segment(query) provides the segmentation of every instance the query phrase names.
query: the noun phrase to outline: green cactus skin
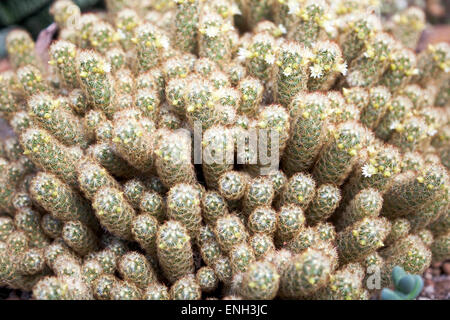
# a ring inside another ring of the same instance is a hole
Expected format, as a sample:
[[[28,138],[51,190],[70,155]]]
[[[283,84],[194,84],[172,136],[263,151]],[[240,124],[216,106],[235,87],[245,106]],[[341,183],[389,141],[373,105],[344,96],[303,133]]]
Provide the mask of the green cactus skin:
[[[198,190],[194,186],[186,184],[177,184],[170,189],[167,196],[167,214],[169,218],[181,222],[186,227],[191,237],[194,239],[200,227],[202,219],[201,214],[201,196]]]
[[[320,153],[317,161],[313,169],[313,175],[317,183],[334,183],[339,186],[343,183],[350,173],[353,165],[357,159],[358,151],[365,145],[367,133],[363,127],[354,122],[347,122],[340,125],[332,135],[329,141],[325,144]]]
[[[212,240],[206,241],[200,245],[200,253],[202,257],[202,258],[206,265],[213,267],[215,262],[222,256],[222,252],[220,248],[219,243],[214,239]]]
[[[39,172],[32,180],[30,186],[30,193],[33,199],[42,207],[52,214],[57,219],[63,221],[78,220],[89,226],[96,226],[92,213],[87,202],[66,184],[55,176],[49,173]]]
[[[409,81],[414,74],[418,72],[416,68],[417,63],[415,54],[407,48],[403,48],[399,45],[394,45],[393,51],[391,52],[389,60],[390,62],[390,66],[383,75],[380,80],[379,84],[388,87],[393,93],[397,90],[402,89]]]
[[[206,266],[199,269],[196,274],[196,281],[200,287],[202,291],[203,292],[208,293],[214,291],[217,287],[218,283],[218,279],[214,271],[215,270],[210,267]]]
[[[430,203],[436,199],[448,183],[448,176],[444,167],[434,164],[428,164],[417,174],[410,171],[400,175],[395,180],[384,196],[384,204],[382,214],[389,217],[395,217],[402,216],[420,209],[425,205]]]
[[[269,179],[265,177],[259,177],[251,180],[249,183],[244,195],[243,201],[244,209],[245,214],[250,214],[257,206],[271,205],[274,195],[273,185]]]
[[[50,46],[49,52],[51,59],[48,64],[55,65],[59,76],[62,80],[65,85],[70,88],[75,88],[78,86],[77,69],[76,64],[74,59],[77,54],[77,49],[76,45],[72,43],[67,41],[62,40],[54,43]]]
[[[114,146],[106,142],[100,142],[96,144],[93,144],[86,150],[86,154],[91,156],[94,159],[112,174],[119,177],[126,177],[133,173],[135,170],[129,166],[125,160],[119,156]]]
[[[97,191],[92,201],[92,207],[94,208],[96,216],[100,222],[100,224],[113,234],[120,238],[131,240],[132,236],[131,232],[132,222],[136,214],[133,208],[126,200],[122,192],[118,189],[111,187],[104,187]]]
[[[251,232],[258,233],[266,233],[272,235],[275,233],[277,225],[277,213],[272,208],[268,207],[258,207],[249,215],[247,224]]]
[[[266,300],[273,299],[277,294],[279,286],[280,277],[274,265],[268,262],[260,261],[251,263],[246,272],[244,273],[242,281],[242,286],[240,289],[242,295],[245,299],[258,300]]]
[[[305,212],[306,218],[309,224],[313,225],[321,221],[325,221],[331,216],[338,206],[342,198],[340,189],[332,184],[321,184],[316,190],[315,195],[310,204]]]
[[[149,215],[157,219],[157,221],[162,222],[165,217],[165,205],[162,197],[158,193],[154,192],[145,191],[142,195],[141,200],[140,198],[139,208],[142,213]]]
[[[251,247],[247,243],[243,242],[234,246],[233,246],[229,253],[229,257],[232,270],[234,275],[242,272],[246,272],[250,264],[255,261],[255,256]]]
[[[180,279],[175,282],[170,289],[170,293],[171,297],[175,300],[201,300],[201,288],[195,279],[194,275],[187,275]]]
[[[100,21],[93,25],[90,31],[89,38],[90,47],[100,53],[104,54],[110,49],[117,45],[117,38],[118,38],[112,25],[106,22]]]
[[[222,256],[220,257],[219,257],[214,261],[213,268],[217,277],[221,281],[226,285],[230,285],[232,281],[233,273],[230,259],[228,257]]]
[[[153,283],[146,288],[144,294],[144,299],[147,300],[169,300],[171,299],[169,290],[168,289],[165,285],[157,283]]]
[[[370,39],[369,39],[362,51],[350,64],[348,73],[346,77],[346,81],[350,87],[369,87],[377,84],[384,72],[389,66],[389,62],[388,58],[390,49],[394,46],[395,40],[388,34],[382,32],[378,32]]]
[[[17,70],[17,77],[19,81],[26,96],[30,97],[34,94],[48,91],[48,87],[42,74],[40,70],[36,67],[32,65],[26,65]]]
[[[142,290],[132,283],[127,281],[122,281],[118,280],[113,283],[110,294],[111,296],[111,300],[141,300],[142,296]]]
[[[44,248],[44,255],[46,263],[49,267],[53,269],[53,266],[55,261],[58,256],[62,255],[66,255],[70,256],[75,257],[76,255],[68,246],[63,240],[62,238],[56,238],[51,244]]]
[[[246,191],[249,181],[249,177],[242,172],[234,171],[229,171],[222,174],[219,179],[218,184],[218,188],[221,195],[227,200],[231,201],[236,200],[240,200],[244,195]]]
[[[99,277],[103,275],[103,269],[101,265],[98,261],[92,260],[86,260],[83,264],[81,269],[83,281],[92,289],[95,282]]]
[[[129,252],[120,259],[118,263],[118,269],[124,280],[133,283],[140,288],[144,289],[151,283],[155,281],[156,277],[154,271],[147,260],[146,260],[145,256],[137,252]]]
[[[127,160],[132,166],[141,171],[146,172],[151,170],[153,166],[153,138],[151,133],[147,131],[142,120],[139,120],[130,115],[130,108],[126,114],[124,110],[118,117],[116,117],[113,122],[113,138],[112,140],[118,151],[121,157]]]
[[[15,70],[26,65],[38,65],[38,60],[35,54],[35,44],[28,32],[22,29],[13,29],[8,35],[6,39],[6,47],[11,64]]]
[[[257,233],[250,237],[248,241],[250,246],[251,246],[255,255],[255,258],[258,260],[266,256],[275,250],[275,245],[271,236],[267,234]]]
[[[340,47],[335,43],[327,41],[320,41],[315,43],[312,49],[313,55],[312,61],[315,61],[309,65],[310,76],[308,82],[308,89],[311,91],[324,90],[328,90],[332,87],[340,72],[345,75],[347,71],[347,64],[343,59]]]
[[[338,225],[340,229],[342,229],[364,218],[373,218],[379,216],[382,208],[383,202],[383,197],[377,190],[370,188],[362,190],[351,200],[342,213],[341,217],[339,218]]]
[[[73,25],[76,21],[76,18],[79,18],[81,11],[79,7],[73,2],[69,0],[58,0],[53,3],[50,8],[50,13],[60,28],[73,27]]]
[[[24,149],[24,154],[28,156],[31,159],[35,165],[56,175],[71,186],[77,186],[77,181],[75,169],[75,164],[79,159],[64,146],[46,131],[42,129],[31,128],[23,132],[20,138],[21,144]]]
[[[46,277],[41,279],[33,288],[33,297],[38,300],[70,300],[71,298],[69,287],[67,283],[61,279],[53,276],[54,277]]]
[[[424,118],[420,117],[412,117],[406,120],[405,120],[404,124],[396,128],[396,129],[391,136],[389,142],[403,151],[415,151],[425,144],[424,143],[427,138],[427,134],[428,128],[427,124]]]
[[[200,1],[196,0],[192,0],[187,1],[183,0],[173,0],[176,4],[174,25],[175,29],[175,37],[174,42],[179,50],[193,53],[196,51],[197,45],[198,28],[199,20],[199,13],[201,6]]]
[[[242,48],[238,54],[240,59],[244,61],[249,75],[258,79],[265,83],[269,78],[273,72],[274,65],[276,57],[275,54],[275,39],[267,33],[258,33],[253,35],[248,44],[248,48]]]
[[[294,299],[295,298],[301,298],[310,295],[314,293],[326,284],[330,276],[331,268],[331,260],[323,251],[309,248],[302,253],[293,256],[280,278],[280,293],[282,297]]]
[[[137,241],[144,250],[149,253],[156,253],[156,239],[158,228],[158,223],[157,219],[153,216],[149,214],[142,214],[135,217],[132,223],[132,232],[134,240]]]
[[[388,109],[389,105],[388,103],[391,97],[389,90],[383,86],[376,86],[369,89],[369,103],[362,109],[360,119],[362,124],[363,124],[367,127],[372,129],[376,128]]]
[[[314,180],[310,175],[302,173],[297,173],[288,180],[284,189],[281,193],[281,203],[284,205],[290,204],[294,204],[299,206],[303,209],[307,208],[309,203],[313,200],[315,194],[315,190],[316,184]]]
[[[0,241],[5,241],[12,232],[14,232],[15,228],[14,222],[12,218],[5,216],[1,216],[0,219]]]
[[[263,84],[259,80],[252,77],[246,77],[241,80],[238,85],[238,89],[241,94],[241,101],[237,111],[242,114],[245,114],[250,116],[255,115],[257,109],[262,100],[264,88]]]
[[[61,105],[61,100],[50,95],[46,94],[37,94],[32,96],[28,103],[31,116],[34,122],[50,132],[54,136],[63,143],[69,146],[77,144],[83,148],[87,147],[89,141],[80,119],[75,116],[70,112],[65,110]]]
[[[68,221],[64,223],[62,231],[62,236],[65,242],[76,252],[80,255],[83,256],[97,249],[97,238],[91,229],[90,229],[80,221]]]
[[[295,42],[286,42],[281,45],[278,50],[278,57],[276,62],[277,68],[275,72],[276,76],[276,99],[284,106],[288,106],[296,94],[307,89],[307,75],[309,64],[309,60],[312,56],[312,52],[310,50],[303,47]]]
[[[433,234],[430,230],[426,229],[422,229],[418,231],[417,230],[416,234],[422,241],[426,246],[430,248],[434,242],[434,238]]]
[[[277,221],[276,238],[277,242],[281,243],[286,242],[290,240],[298,234],[305,226],[305,216],[304,212],[300,206],[293,204],[288,204],[281,207],[277,215]]]
[[[337,239],[337,245],[339,252],[339,257],[342,263],[359,261],[380,248],[384,246],[383,242],[390,232],[391,224],[386,218],[363,218],[363,219],[349,226],[338,234]]]
[[[201,201],[202,207],[202,217],[209,225],[214,225],[217,220],[227,214],[228,214],[228,207],[225,199],[218,193],[214,191],[208,191],[203,194]]]
[[[119,185],[115,179],[108,173],[104,167],[94,160],[90,159],[86,159],[79,163],[77,167],[78,180],[80,188],[84,192],[85,197],[92,200],[94,197],[96,192],[103,187],[110,187],[119,188]]]
[[[401,266],[406,272],[414,274],[422,274],[431,262],[432,255],[431,250],[426,247],[418,236],[414,235],[409,235],[399,240],[381,252],[381,254],[385,260],[385,265],[381,272],[383,286],[388,286],[391,282],[390,274],[395,266]]]
[[[33,275],[42,272],[46,267],[44,254],[42,249],[36,249],[31,248],[24,252],[21,256],[20,261],[18,267],[18,271],[22,274],[29,275]]]
[[[448,68],[448,63],[450,55],[450,46],[444,42],[440,42],[440,43],[429,45],[426,50],[419,54],[417,63],[418,71],[419,71],[414,80],[416,80],[420,83],[425,84],[430,80],[434,79],[438,79],[442,77],[447,73],[446,68]]]
[[[450,234],[448,231],[447,233],[439,236],[435,238],[432,245],[431,246],[433,262],[434,261],[438,262],[446,260],[450,255],[449,249],[450,239]]]
[[[194,271],[193,256],[192,250],[190,242],[190,237],[186,228],[178,221],[169,220],[160,227],[157,234],[157,253],[159,262],[164,274],[169,281],[173,282],[182,277],[193,272]]]
[[[24,207],[25,208],[18,209],[14,217],[14,221],[16,228],[24,231],[28,238],[32,247],[43,248],[49,244],[49,240],[40,226],[40,214],[36,211],[30,208]]]
[[[226,22],[220,15],[212,13],[204,13],[199,20],[199,40],[198,38],[199,54],[200,57],[206,57],[214,61],[220,65],[223,65],[231,60],[232,48],[231,49],[232,44],[230,40],[230,31],[234,30],[230,22]]]
[[[228,214],[217,220],[216,225],[214,230],[218,243],[219,241],[220,246],[223,251],[228,252],[233,246],[242,242],[246,240],[248,235],[245,227],[237,216],[232,214]]]
[[[284,169],[290,174],[297,172],[306,170],[310,168],[318,154],[325,140],[326,126],[325,127],[327,112],[329,105],[329,101],[326,96],[320,93],[310,93],[308,94],[300,93],[294,97],[289,108],[295,124],[293,126],[290,139],[288,141],[285,153],[284,152],[282,164]]]
[[[114,93],[112,85],[112,79],[109,73],[111,68],[102,56],[94,52],[88,51],[80,51],[77,56],[77,71],[79,82],[86,96],[93,105],[100,110],[102,110],[108,117],[112,117],[115,111],[115,106],[111,103],[113,98]]]
[[[341,269],[332,274],[330,278],[330,282],[322,289],[316,294],[317,298],[327,300],[358,300],[360,296],[363,289],[363,285],[362,281],[364,276],[364,270],[360,264],[355,263],[353,264],[349,264],[345,266]]]
[[[92,290],[95,298],[99,300],[108,300],[112,299],[112,289],[115,285],[118,280],[114,275],[108,274],[101,274],[94,282],[92,286]]]
[[[397,218],[391,222],[391,230],[384,242],[387,245],[391,245],[397,241],[398,240],[406,236],[410,233],[411,227],[411,226],[408,220],[403,218]]]
[[[417,7],[410,7],[405,10],[394,15],[390,20],[390,24],[393,24],[387,26],[387,29],[391,31],[394,37],[403,43],[407,47],[413,50],[415,49],[417,45],[421,35],[426,26],[426,21],[425,12],[421,9]]]
[[[126,181],[123,185],[124,194],[128,202],[136,209],[138,209],[142,198],[145,191],[145,186],[143,182],[136,178]]]
[[[219,126],[213,126],[206,130],[203,135],[202,140],[203,153],[202,166],[207,186],[214,189],[218,188],[218,182],[219,178],[224,172],[229,171],[233,168],[234,146],[234,142],[231,130],[225,127]]]

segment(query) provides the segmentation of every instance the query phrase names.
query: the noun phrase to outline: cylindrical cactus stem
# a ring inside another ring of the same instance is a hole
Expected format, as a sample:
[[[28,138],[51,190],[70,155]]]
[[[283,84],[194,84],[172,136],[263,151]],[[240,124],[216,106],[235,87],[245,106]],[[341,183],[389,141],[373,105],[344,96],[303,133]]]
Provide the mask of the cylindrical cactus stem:
[[[385,114],[388,110],[389,106],[389,102],[391,98],[391,95],[387,87],[383,86],[376,86],[369,89],[369,103],[361,110],[360,119],[361,123],[367,127],[371,129],[375,129]]]
[[[240,288],[240,292],[244,298],[254,300],[269,300],[274,298],[277,294],[280,282],[280,276],[275,266],[268,262],[264,261],[252,262],[245,273],[244,273],[242,281],[242,287]]]
[[[167,135],[163,135],[156,147],[155,154],[155,160],[156,170],[164,185],[169,188],[178,183],[192,183],[196,181],[196,175],[191,160],[191,140],[189,136],[179,132],[174,132],[168,131]]]
[[[35,44],[33,40],[28,32],[22,29],[15,29],[8,33],[6,40],[6,49],[8,53],[10,63],[15,70],[23,66],[28,65],[39,65],[38,61],[37,56],[35,52]]]
[[[319,238],[316,228],[308,227],[300,230],[291,240],[281,245],[294,253],[299,253],[308,248],[313,246],[313,245]]]
[[[383,242],[389,233],[391,226],[390,222],[385,217],[376,217],[374,218],[364,218],[349,226],[338,234],[337,239],[337,245],[339,252],[339,258],[342,263],[353,262],[358,261],[364,258],[369,254],[384,246]]]
[[[77,144],[83,148],[87,147],[89,139],[80,119],[64,108],[61,104],[61,100],[45,93],[41,93],[32,96],[28,103],[30,112],[35,123],[40,125],[42,128],[47,130],[54,136],[63,143],[70,146]]]
[[[372,14],[367,15],[366,13],[356,13],[351,15],[347,18],[349,22],[344,26],[343,34],[340,38],[340,45],[342,49],[344,60],[350,63],[361,54],[366,43],[372,41],[377,31],[380,31],[382,28],[380,19],[376,15]]]
[[[266,177],[258,177],[249,181],[248,186],[246,189],[243,200],[243,210],[246,215],[249,215],[256,207],[265,205],[270,206],[273,200],[274,196],[274,192],[272,182]]]
[[[127,66],[126,55],[124,51],[120,48],[113,48],[110,50],[105,54],[106,60],[110,65],[111,67],[111,71],[114,75],[120,70],[126,67]]]
[[[156,280],[156,276],[154,271],[145,257],[145,256],[137,252],[132,251],[126,254],[119,260],[118,265],[118,269],[124,280],[134,283],[138,287],[143,289]]]
[[[423,147],[428,137],[427,132],[429,128],[424,118],[422,117],[412,117],[407,119],[401,124],[396,127],[389,140],[390,143],[399,148],[403,151],[415,151],[419,148]]]
[[[14,218],[15,226],[19,229],[25,232],[29,240],[30,246],[38,248],[43,248],[49,244],[49,240],[42,229],[40,225],[40,214],[36,211],[28,207],[24,207],[17,210]],[[8,225],[4,226],[7,227]]]
[[[322,148],[317,161],[313,169],[313,175],[316,181],[321,184],[326,183],[334,183],[337,185],[341,185],[349,175],[354,163],[358,157],[358,153],[365,145],[367,136],[367,132],[360,124],[353,122],[345,122],[337,127],[337,129],[332,133],[329,142]]]
[[[77,253],[82,256],[87,255],[87,254],[96,250],[98,245],[96,236],[91,229],[79,221],[74,220],[65,222],[62,231],[62,236],[65,242]]]
[[[264,233],[257,233],[255,234],[249,238],[248,242],[251,247],[253,250],[256,259],[259,260],[264,257],[266,256],[275,250],[275,245],[272,236]]]
[[[377,32],[366,44],[362,52],[350,64],[347,76],[346,77],[346,83],[351,87],[370,87],[374,85],[378,82],[389,65],[389,52],[394,45],[394,39],[386,33],[381,32]]]
[[[315,296],[317,298],[325,300],[359,300],[359,298],[363,289],[363,280],[365,272],[363,268],[360,264],[356,263],[351,263],[353,264],[348,264],[341,269],[332,274],[330,278],[330,281],[327,286],[317,292]]]
[[[282,243],[287,242],[297,235],[305,226],[305,217],[304,212],[300,206],[293,204],[287,204],[280,208],[277,216],[277,220],[276,239],[278,243]]]
[[[112,25],[108,23],[103,21],[99,21],[92,26],[89,37],[90,47],[100,53],[105,54],[109,50],[118,45],[117,42],[120,36],[115,33],[115,29]]]
[[[274,21],[279,27],[280,25],[284,27],[285,31],[290,30],[291,30],[294,24],[297,20],[297,15],[292,13],[291,7],[291,3],[287,2],[284,0],[277,0],[273,2],[273,7]],[[292,9],[297,9],[297,4],[298,3],[294,2],[295,7]]]
[[[250,76],[257,78],[266,84],[270,79],[272,75],[276,57],[275,49],[276,45],[274,37],[267,33],[257,33],[252,36],[247,48],[240,48],[238,55],[239,57],[244,63]]]
[[[246,242],[243,242],[234,246],[233,246],[229,253],[229,257],[233,274],[236,274],[242,272],[246,272],[250,264],[256,260],[254,255],[253,250]]]
[[[54,2],[50,8],[50,13],[53,17],[55,21],[61,29],[66,28],[71,28],[76,27],[77,22],[80,17],[81,13],[80,7],[79,7],[73,2],[69,0],[59,0]]]
[[[293,97],[298,93],[307,89],[307,80],[308,68],[312,55],[311,51],[294,42],[285,42],[278,49],[276,65],[277,65],[276,76],[275,97],[278,102],[285,106],[289,105]]]
[[[192,185],[182,183],[174,186],[169,190],[167,197],[167,214],[169,218],[178,221],[184,225],[193,239],[195,237],[200,228],[202,219],[201,214],[201,195],[198,189]]]
[[[387,30],[392,33],[395,38],[402,42],[404,46],[410,48],[411,50],[415,50],[421,35],[426,26],[426,19],[425,12],[418,7],[409,7],[403,11],[396,14],[392,16],[386,27]]]
[[[103,269],[101,265],[98,261],[94,260],[85,260],[83,264],[81,269],[83,282],[85,282],[92,289],[95,282],[102,274],[103,276]]]
[[[156,254],[156,237],[158,229],[158,222],[155,217],[149,214],[142,214],[137,216],[133,219],[132,226],[132,232],[134,240],[138,242],[143,249],[148,253],[152,254]]]
[[[420,210],[414,211],[407,215],[406,217],[410,223],[412,232],[416,232],[426,227],[431,223],[439,219],[440,215],[444,215],[448,212],[450,203],[449,200],[449,190],[448,185],[444,187],[444,189],[435,199],[435,200],[423,206]]]
[[[96,144],[92,144],[87,150],[87,154],[89,155],[105,168],[112,174],[119,177],[127,177],[133,174],[136,170],[131,167],[125,160],[118,155],[118,153],[112,145],[107,142],[101,142]]]
[[[94,107],[103,111],[108,117],[112,117],[116,110],[116,106],[112,102],[114,94],[112,79],[109,73],[111,68],[107,63],[103,57],[96,53],[91,51],[82,51],[78,53],[77,60],[77,67],[79,82],[87,97]]]
[[[134,93],[135,91],[134,78],[132,73],[130,69],[126,68],[121,69],[116,71],[113,77],[114,81],[114,88],[117,95],[114,97],[115,101],[122,101],[123,97]],[[147,108],[146,111],[150,111]],[[139,109],[142,107],[140,105]],[[142,109],[146,108],[144,106]],[[139,102],[142,103],[142,101]]]
[[[247,222],[249,230],[255,233],[265,233],[271,235],[275,233],[277,226],[277,212],[270,207],[265,206],[262,206],[255,208],[249,216]]]
[[[173,282],[194,271],[194,267],[193,254],[191,246],[190,239],[187,229],[178,221],[170,220],[166,222],[159,228],[157,236],[157,253],[159,262],[164,274],[169,281]]]
[[[81,116],[85,115],[88,109],[88,102],[86,97],[84,93],[81,89],[75,89],[71,91],[70,91],[67,97],[68,101],[69,104],[72,110],[77,114]]]
[[[107,172],[105,168],[96,161],[92,159],[86,159],[79,163],[77,167],[78,180],[80,188],[84,192],[85,197],[92,200],[96,192],[101,188],[106,186],[111,187],[119,188],[118,182]]]
[[[184,93],[186,89],[188,82],[184,77],[180,78],[175,78],[168,80],[165,89],[165,97],[170,106],[172,106],[177,115],[185,117],[185,108]]]
[[[250,28],[254,27],[258,22],[269,19],[271,12],[271,8],[272,2],[269,0],[264,0],[260,1],[256,0],[244,0],[240,2],[242,8],[241,10],[244,17],[247,23]]]
[[[439,79],[445,76],[448,72],[448,62],[450,55],[450,45],[445,42],[441,42],[436,44],[430,44],[418,57],[417,65],[418,73],[413,80],[423,84],[427,84],[431,80],[435,79]]]
[[[340,47],[335,43],[327,41],[319,41],[312,46],[313,58],[309,68],[310,74],[308,82],[308,88],[310,91],[323,90],[329,90],[333,85],[340,74],[347,75],[347,63],[343,60]]]
[[[147,214],[152,216],[158,220],[156,221],[162,222],[165,217],[165,204],[163,199],[160,194],[153,191],[145,191],[142,195],[138,207],[143,214]]]
[[[305,212],[306,218],[309,224],[313,225],[319,222],[327,220],[333,213],[339,205],[342,198],[341,192],[339,188],[333,184],[321,184],[316,190],[315,195],[310,204]]]
[[[342,89],[343,97],[344,97],[347,104],[356,106],[359,110],[363,109],[368,105],[369,101],[369,94],[367,88],[361,87],[354,87],[350,88],[344,88]]]
[[[213,267],[216,275],[219,279],[221,281],[227,286],[231,285],[233,277],[233,273],[230,260],[228,257],[222,256],[215,260]]]
[[[406,48],[402,48],[401,45],[395,44],[389,57],[390,66],[383,75],[380,80],[379,84],[383,85],[389,88],[392,93],[402,88],[409,82],[413,75],[414,75],[418,72],[416,68],[416,56],[413,51]]]
[[[141,300],[142,298],[142,290],[133,283],[128,281],[124,281],[118,280],[113,283],[111,291],[111,300]]]
[[[62,40],[60,40],[53,43],[50,48],[49,52],[51,59],[49,63],[52,65],[56,66],[57,71],[59,76],[62,80],[65,85],[70,88],[75,88],[79,86],[77,75],[77,68],[75,60],[77,53],[77,49],[76,45],[70,42]]]
[[[46,266],[44,254],[43,249],[32,248],[22,253],[19,263],[17,267],[18,271],[23,275],[35,275],[44,271]]]
[[[134,45],[132,40],[136,31],[136,29],[139,25],[141,23],[141,19],[136,11],[130,8],[125,8],[117,12],[114,18],[114,22],[120,36],[119,41],[123,49],[127,51],[133,49]]]
[[[213,126],[205,131],[202,138],[202,167],[206,182],[209,187],[215,189],[218,187],[218,180],[223,173],[233,169],[234,155],[234,141],[231,130],[222,126]]]
[[[196,281],[200,287],[202,291],[208,293],[214,291],[217,287],[219,282],[217,276],[216,276],[213,268],[206,266],[199,269],[196,274]]]
[[[171,299],[169,291],[167,287],[163,284],[158,283],[154,283],[149,285],[145,290],[144,295],[144,299],[147,300],[169,300]]]
[[[179,50],[194,53],[197,48],[197,39],[198,35],[199,15],[201,7],[201,1],[197,0],[188,1],[180,0],[175,0],[176,5],[175,14],[175,37],[174,42]]]
[[[243,198],[247,189],[250,178],[247,174],[237,171],[228,171],[221,175],[218,182],[218,189],[221,195],[228,201],[236,202]]]
[[[342,213],[339,219],[337,224],[340,229],[343,229],[352,224],[365,218],[374,218],[380,215],[383,203],[383,198],[379,191],[375,189],[371,188],[367,188],[360,191],[348,204]]]
[[[219,243],[222,250],[226,252],[229,252],[233,246],[245,241],[248,235],[245,227],[241,221],[237,216],[232,214],[228,214],[223,217],[218,219],[216,223],[214,230],[217,240]]]
[[[284,188],[281,193],[281,205],[294,204],[299,206],[303,209],[306,209],[311,201],[313,200],[315,193],[316,184],[314,180],[311,175],[302,173],[295,173],[287,182]]]
[[[297,22],[291,24],[287,34],[288,38],[295,40],[308,47],[310,47],[323,37],[323,28],[327,13],[329,9],[328,5],[325,1],[319,0],[321,1],[307,1],[301,5],[297,2],[293,2],[289,9],[288,14],[293,18],[289,18]]]
[[[90,35],[92,31],[93,26],[100,21],[100,19],[96,14],[92,13],[84,13],[86,14],[82,14],[78,22],[77,29],[79,30],[78,37],[78,46],[83,49],[90,47]]]
[[[214,225],[217,220],[222,217],[228,213],[228,208],[226,200],[220,194],[215,191],[208,191],[203,194],[201,201],[202,207],[202,216],[205,221],[209,224]]]
[[[408,220],[404,218],[398,218],[391,221],[391,230],[384,242],[388,247],[400,239],[406,236],[410,233],[411,227],[411,226]]]
[[[26,96],[30,97],[34,94],[48,91],[48,85],[45,80],[40,70],[36,67],[32,65],[26,65],[17,70],[17,77],[19,81]]]
[[[4,241],[8,238],[10,234],[14,232],[15,228],[15,226],[14,222],[12,218],[7,216],[1,216],[0,219],[0,241]]]
[[[329,256],[324,251],[315,249],[308,248],[303,253],[293,256],[286,267],[280,278],[280,295],[286,298],[303,298],[314,293],[326,284],[332,270],[332,262]]]
[[[14,94],[13,90],[14,84],[17,80],[16,78],[16,74],[11,71],[7,71],[0,74],[0,111],[3,117],[8,120],[12,117],[14,113],[20,110],[20,109],[17,103],[17,98]]]
[[[96,215],[103,227],[104,227],[115,236],[128,240],[132,240],[132,235],[131,230],[132,226],[132,222],[136,214],[133,208],[126,200],[123,194],[119,189],[112,187],[103,187],[96,193],[92,201],[92,205],[95,210]]]
[[[251,116],[255,115],[259,107],[263,97],[264,87],[260,80],[250,77],[245,77],[239,82],[237,87],[241,94],[241,100],[240,104],[237,109],[238,113],[245,114]]]
[[[393,268],[396,266],[400,266],[407,272],[413,274],[422,274],[430,265],[432,257],[432,253],[430,249],[426,247],[420,238],[415,235],[409,235],[401,239],[382,251],[381,252],[382,257],[385,259],[385,263],[381,273],[382,286],[389,286],[392,280],[391,276]]]
[[[416,174],[410,171],[400,175],[394,181],[392,185],[386,192],[384,196],[384,202],[382,214],[391,218],[402,216],[420,209],[425,205],[435,201],[443,191],[449,180],[446,169],[441,165],[430,163],[423,168]]]
[[[435,238],[433,243],[431,246],[432,255],[433,261],[438,262],[444,261],[450,257],[450,232],[447,232],[447,233],[439,236]]]
[[[66,255],[74,257],[78,257],[75,252],[72,251],[68,245],[64,242],[62,238],[56,238],[51,244],[46,247],[45,246],[44,253],[45,259],[48,266],[53,269],[56,258],[61,255]]]
[[[186,275],[175,282],[170,289],[170,296],[175,300],[201,300],[201,288],[196,279],[194,275]]]
[[[163,63],[162,68],[163,73],[167,83],[171,80],[176,79],[184,79],[192,70],[193,66],[184,56],[177,55],[168,59]]]
[[[139,71],[144,72],[149,70],[159,64],[164,48],[168,46],[168,39],[164,37],[161,33],[153,24],[149,23],[145,23],[137,27],[135,31],[135,38],[132,40],[135,41],[137,49],[137,66]]]
[[[202,259],[205,263],[208,266],[213,267],[215,262],[222,256],[222,251],[218,242],[214,239],[215,240],[210,240],[206,241],[200,245],[200,252]]]
[[[184,97],[186,116],[192,129],[199,123],[202,129],[205,130],[212,126],[216,121],[216,113],[213,101],[213,92],[214,90],[211,82],[194,74],[192,77],[187,80],[188,82],[185,90]]]
[[[434,242],[434,238],[433,234],[430,230],[426,229],[422,229],[418,231],[417,230],[416,234],[422,241],[427,247],[431,248],[431,246]]]
[[[91,227],[95,227],[97,225],[88,203],[78,194],[66,184],[54,175],[46,172],[39,172],[32,180],[30,184],[30,193],[33,199],[43,208],[59,220],[64,221],[78,220]]]
[[[64,280],[55,276],[50,277],[45,277],[40,280],[33,288],[33,297],[38,300],[70,300],[71,298],[69,290],[68,285]]]
[[[113,142],[121,156],[129,162],[135,168],[143,172],[149,172],[153,167],[153,139],[152,134],[145,128],[143,119],[137,119],[125,112],[133,110],[134,109],[128,109],[127,111],[123,111],[114,118],[113,125]]]
[[[294,120],[290,139],[288,140],[282,163],[284,169],[290,174],[297,172],[306,170],[310,168],[318,154],[325,140],[327,111],[330,106],[330,102],[325,95],[318,93],[312,93],[308,94],[300,93],[293,98],[290,108]]]
[[[205,13],[200,17],[199,26],[199,37],[198,41],[199,49],[199,57],[206,57],[214,61],[219,65],[223,65],[231,60],[231,43],[229,35],[230,31],[233,30],[233,26],[228,22],[223,19],[220,15],[212,13]]]
[[[160,104],[159,95],[156,91],[149,89],[139,89],[136,93],[134,98],[135,100],[134,102],[137,109],[139,109],[145,117],[147,117],[155,122],[159,118],[160,112]]]
[[[141,180],[137,178],[134,178],[127,181],[123,184],[123,188],[124,194],[127,200],[135,209],[139,209],[140,204],[144,193],[146,190],[146,188],[144,184]]]

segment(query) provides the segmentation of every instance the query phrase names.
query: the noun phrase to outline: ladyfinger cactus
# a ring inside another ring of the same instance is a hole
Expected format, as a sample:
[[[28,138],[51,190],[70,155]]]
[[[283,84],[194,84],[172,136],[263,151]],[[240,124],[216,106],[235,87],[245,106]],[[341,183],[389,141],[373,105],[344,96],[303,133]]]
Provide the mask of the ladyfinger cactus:
[[[327,220],[333,213],[338,206],[342,198],[340,189],[332,184],[322,184],[316,189],[316,193],[309,206],[305,213],[306,218],[309,224],[313,225],[321,221]]]
[[[156,280],[156,276],[152,268],[149,263],[146,259],[144,255],[136,252],[129,252],[121,258],[118,264],[118,269],[124,280],[134,283],[137,287],[144,288],[148,286],[148,285]]]
[[[280,277],[274,265],[271,264],[271,263],[259,261],[251,264],[246,272],[244,273],[242,282],[241,293],[245,299],[259,300],[263,300],[272,299],[276,296],[279,287]]]

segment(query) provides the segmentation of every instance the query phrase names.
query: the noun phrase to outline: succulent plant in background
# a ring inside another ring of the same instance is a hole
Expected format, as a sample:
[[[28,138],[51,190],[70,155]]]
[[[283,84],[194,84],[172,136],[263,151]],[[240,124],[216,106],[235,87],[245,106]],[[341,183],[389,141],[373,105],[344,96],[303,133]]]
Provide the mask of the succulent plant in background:
[[[401,267],[397,266],[392,270],[392,279],[394,286],[394,290],[384,288],[381,293],[381,300],[413,300],[419,295],[423,288],[423,279],[418,275],[414,275],[406,273]]]

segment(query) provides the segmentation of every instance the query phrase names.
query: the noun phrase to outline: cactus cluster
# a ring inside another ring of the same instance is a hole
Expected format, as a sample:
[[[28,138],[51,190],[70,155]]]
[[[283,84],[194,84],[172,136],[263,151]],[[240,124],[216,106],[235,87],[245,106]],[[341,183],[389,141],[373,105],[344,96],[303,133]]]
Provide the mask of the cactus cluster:
[[[450,45],[437,43],[416,54],[413,50],[426,23],[423,10],[412,6],[385,19],[373,13],[373,1],[239,0],[106,1],[107,12],[83,13],[71,0],[56,0],[50,11],[61,32],[48,49],[48,61],[42,61],[28,32],[13,29],[5,40],[12,70],[0,73],[0,116],[11,126],[15,136],[0,141],[0,286],[31,291],[35,299],[163,300],[174,299],[368,299],[379,287],[392,284],[391,272],[399,266],[407,273],[421,273],[433,262],[449,259],[449,205]],[[396,287],[407,280],[394,280]]]

